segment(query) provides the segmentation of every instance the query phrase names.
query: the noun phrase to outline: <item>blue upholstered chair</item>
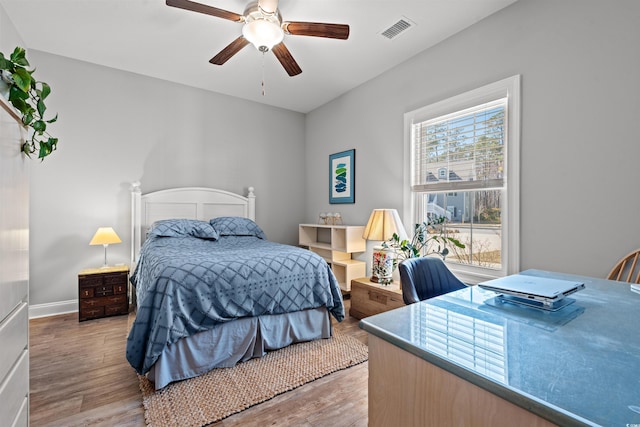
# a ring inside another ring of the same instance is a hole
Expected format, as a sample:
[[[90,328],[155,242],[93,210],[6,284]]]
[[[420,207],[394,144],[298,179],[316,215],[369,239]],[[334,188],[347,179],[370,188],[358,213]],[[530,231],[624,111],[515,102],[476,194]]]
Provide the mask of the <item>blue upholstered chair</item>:
[[[410,304],[464,288],[467,286],[461,281],[451,272],[440,258],[436,257],[420,257],[406,259],[399,264],[399,270],[401,281],[403,299],[406,304]]]

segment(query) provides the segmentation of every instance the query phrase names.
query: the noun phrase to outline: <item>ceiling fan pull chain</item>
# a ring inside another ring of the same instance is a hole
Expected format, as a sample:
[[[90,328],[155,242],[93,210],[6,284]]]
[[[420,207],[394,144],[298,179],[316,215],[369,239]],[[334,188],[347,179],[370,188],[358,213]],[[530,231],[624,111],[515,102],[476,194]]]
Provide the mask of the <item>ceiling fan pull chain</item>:
[[[262,52],[262,77],[261,88],[262,96],[265,96],[265,52]]]

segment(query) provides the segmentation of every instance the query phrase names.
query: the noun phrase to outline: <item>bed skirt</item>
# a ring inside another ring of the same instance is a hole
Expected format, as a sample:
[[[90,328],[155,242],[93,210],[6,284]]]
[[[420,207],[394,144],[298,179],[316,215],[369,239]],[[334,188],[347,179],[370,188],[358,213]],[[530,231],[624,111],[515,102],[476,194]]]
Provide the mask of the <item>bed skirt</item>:
[[[166,348],[157,361],[147,374],[147,378],[155,384],[156,391],[172,382],[194,377],[205,373],[214,368],[230,367],[256,357],[262,357],[268,351],[280,349],[294,343],[330,337],[332,333],[330,316],[326,307],[275,315],[266,315],[258,317],[243,318],[217,326],[211,330],[200,332],[190,337],[183,338]]]

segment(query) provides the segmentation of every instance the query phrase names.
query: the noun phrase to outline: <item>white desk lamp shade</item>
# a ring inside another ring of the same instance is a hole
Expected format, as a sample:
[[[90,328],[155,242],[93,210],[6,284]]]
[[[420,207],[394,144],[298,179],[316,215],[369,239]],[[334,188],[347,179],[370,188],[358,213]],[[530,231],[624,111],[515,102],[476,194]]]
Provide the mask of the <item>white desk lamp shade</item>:
[[[96,232],[90,242],[90,245],[103,245],[104,249],[104,263],[103,267],[107,267],[107,248],[109,244],[116,244],[122,242],[120,238],[117,234],[112,227],[100,227]]]
[[[374,209],[371,214],[363,234],[363,238],[369,240],[386,241],[393,237],[394,233],[398,234],[401,240],[407,239],[407,235],[398,213],[396,209]]]
[[[395,233],[398,235],[401,241],[407,239],[407,235],[398,213],[396,209],[374,209],[371,214],[363,234],[363,238],[382,242],[391,239]],[[396,255],[393,250],[387,250],[379,246],[375,246],[373,251],[372,272],[371,281],[383,284],[389,284],[393,282],[393,273]]]

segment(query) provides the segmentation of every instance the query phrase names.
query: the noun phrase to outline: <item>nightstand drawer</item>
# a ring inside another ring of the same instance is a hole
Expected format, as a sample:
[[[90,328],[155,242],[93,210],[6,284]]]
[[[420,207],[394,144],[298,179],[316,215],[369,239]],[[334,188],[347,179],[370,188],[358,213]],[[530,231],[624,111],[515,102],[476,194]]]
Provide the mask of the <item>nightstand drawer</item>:
[[[103,296],[112,295],[113,293],[113,287],[111,286],[98,286],[94,288],[95,290],[95,295],[99,297]]]
[[[354,279],[351,284],[351,305],[349,313],[351,316],[359,319],[377,314],[404,306],[401,289],[398,284],[392,284],[386,286],[371,282],[368,278],[362,278],[360,279]]]
[[[381,293],[374,290],[369,290],[369,300],[390,308],[395,308],[402,307],[404,304],[401,294],[399,295],[390,295]]]
[[[94,292],[94,288],[92,287],[86,287],[88,288],[83,287],[82,289],[81,287],[79,294],[81,299],[86,298],[90,298],[94,297],[95,293]]]
[[[121,314],[125,314],[129,311],[127,307],[124,303],[119,305],[115,305],[107,306],[104,308],[105,312],[105,316],[108,316]]]
[[[93,287],[102,285],[103,283],[103,278],[100,276],[86,276],[82,278],[82,285],[85,286],[89,286]]]
[[[80,299],[80,309],[89,309],[97,307],[102,307],[110,305],[125,305],[127,301],[126,295],[122,294],[120,295],[116,295],[104,297],[98,297],[87,299]]]
[[[126,304],[127,300],[127,299],[126,295],[122,294],[118,294],[120,295],[115,295],[103,298],[104,299],[106,304],[104,305],[115,305],[113,304],[121,305]]]
[[[387,295],[382,294],[374,290],[370,290],[368,293],[369,296],[369,300],[372,301],[385,305],[387,304],[387,299],[388,299]]]
[[[110,286],[122,284],[127,282],[128,274],[112,274],[110,275],[105,275],[104,280],[104,284],[107,285],[112,285]]]
[[[113,287],[113,293],[116,294],[123,294],[127,293],[128,287],[128,285],[126,284],[114,284]]]
[[[96,318],[103,317],[104,315],[104,307],[92,307],[94,308],[86,309],[82,310],[81,312],[83,316],[83,320],[91,318]]]

